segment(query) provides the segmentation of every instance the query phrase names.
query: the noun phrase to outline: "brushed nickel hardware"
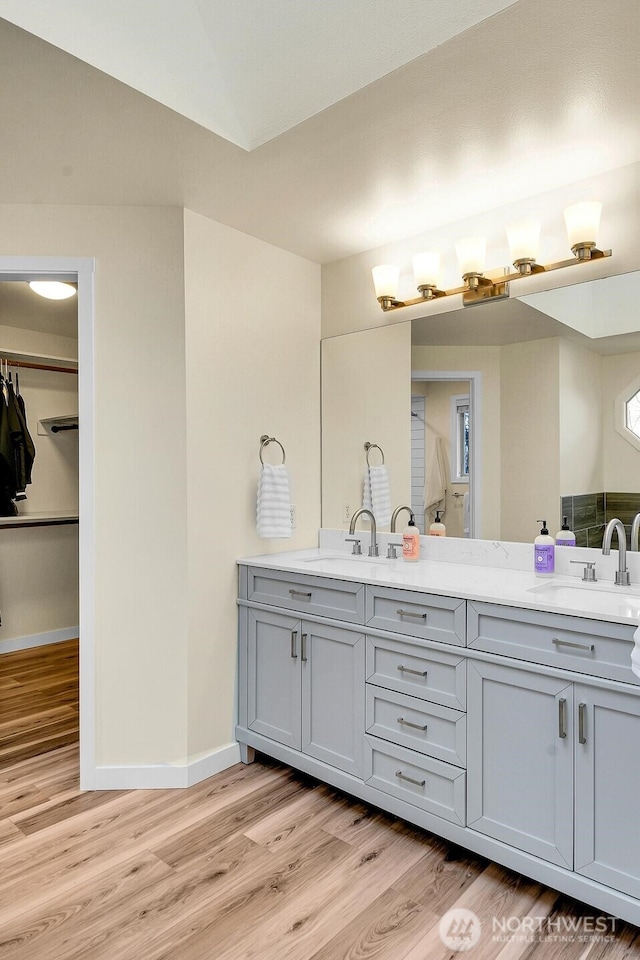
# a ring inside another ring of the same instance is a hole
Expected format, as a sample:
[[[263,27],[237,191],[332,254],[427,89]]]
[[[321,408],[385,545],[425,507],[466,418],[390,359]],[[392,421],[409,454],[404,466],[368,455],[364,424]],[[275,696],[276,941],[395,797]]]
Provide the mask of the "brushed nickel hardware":
[[[274,442],[280,447],[282,454],[282,464],[286,463],[286,457],[285,450],[281,442],[274,437],[270,437],[266,434],[260,437],[260,446],[259,455],[260,461],[264,466],[263,453],[263,448]]]
[[[403,665],[398,665],[397,670],[401,672],[412,674],[417,676],[426,677],[428,672],[427,670],[423,671],[419,671],[414,669],[408,668]]]
[[[350,537],[345,538],[345,542],[352,542],[354,545],[352,549],[352,554],[357,556],[362,555],[361,542],[360,538]]]
[[[353,515],[350,522],[349,531],[349,536],[353,535],[355,531],[355,526],[358,518],[363,514],[369,517],[371,529],[371,541],[368,553],[369,557],[377,557],[379,554],[376,536],[377,530],[375,517],[371,510],[364,508],[359,508]]]
[[[419,781],[406,775],[402,773],[399,769],[395,774],[396,777],[400,779],[408,782],[420,787],[424,787],[426,783],[426,780]]]
[[[619,562],[614,581],[615,585],[626,586],[630,585],[630,579],[626,564],[626,534],[624,524],[617,518],[612,518],[607,524],[603,539],[602,553],[607,556],[610,554],[612,537],[613,533],[617,532]]]
[[[580,744],[584,744],[587,742],[585,729],[586,727],[586,702],[581,702],[578,706],[578,739]]]
[[[584,566],[582,580],[586,582],[597,582],[597,579],[595,575],[595,562],[591,562],[578,560],[570,560],[570,564],[580,564]]]
[[[301,597],[309,600],[312,596],[312,592],[306,592],[290,588],[289,591],[290,596],[295,597],[293,596]]]
[[[408,512],[411,520],[415,520],[414,514],[410,507],[405,505],[401,505],[396,508],[393,512],[391,519],[390,526],[390,533],[396,533],[396,524],[398,516],[403,510]]]
[[[308,659],[307,654],[306,644],[307,638],[307,634],[302,632],[301,637],[301,661],[306,663]]]
[[[640,513],[636,513],[633,519],[632,523],[630,541],[630,550],[636,552],[639,550],[640,528]]]
[[[297,659],[297,630],[293,630],[291,633],[291,651],[290,655],[292,659]]]
[[[382,465],[384,465],[385,461],[384,453],[381,447],[378,444],[367,441],[364,443],[364,447],[366,454],[366,460],[367,466],[371,466],[369,459],[370,450],[375,449],[379,450],[382,461]]]
[[[397,559],[397,555],[396,551],[398,548],[402,548],[403,545],[402,542],[389,542],[387,549],[387,559]]]
[[[567,703],[566,698],[560,698],[558,702],[558,736],[563,739],[567,737],[566,726],[566,705]]]
[[[426,732],[428,724],[421,725],[410,721],[401,717],[397,718],[397,723],[411,728],[416,729],[422,732]]]
[[[557,646],[565,646],[573,648],[586,650],[588,651],[592,651],[595,649],[594,644],[584,644],[576,642],[569,641],[558,638],[553,638],[552,643]]]
[[[427,613],[416,613],[402,609],[403,608],[398,608],[395,612],[401,617],[405,616],[419,619],[426,621],[427,617]]]

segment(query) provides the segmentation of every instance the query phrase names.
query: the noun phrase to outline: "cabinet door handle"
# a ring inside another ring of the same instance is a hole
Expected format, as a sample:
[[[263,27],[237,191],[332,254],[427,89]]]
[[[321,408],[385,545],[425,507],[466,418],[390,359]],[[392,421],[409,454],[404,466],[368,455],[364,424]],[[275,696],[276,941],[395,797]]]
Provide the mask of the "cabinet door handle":
[[[428,672],[427,670],[423,671],[414,670],[403,665],[398,665],[397,668],[398,671],[418,676],[426,677]]]
[[[558,702],[558,734],[559,738],[566,738],[567,734],[566,727],[566,705],[567,703],[566,698],[560,698]]]
[[[302,632],[301,637],[301,662],[307,662],[307,652],[306,648],[307,634]]]
[[[424,787],[426,783],[426,780],[419,781],[406,775],[402,773],[399,769],[395,774],[396,777],[400,779],[408,782],[420,787]]]
[[[416,729],[423,732],[427,731],[427,724],[421,725],[410,721],[401,717],[397,718],[397,723],[402,725]]]
[[[312,592],[307,592],[294,589],[290,587],[289,592],[290,596],[295,597],[301,597],[307,599],[311,599],[312,595]]]
[[[586,644],[569,641],[558,638],[553,638],[552,643],[557,646],[563,646],[590,651],[594,651],[594,644]]]
[[[297,631],[293,630],[291,633],[291,651],[290,655],[292,659],[297,659]]]
[[[585,730],[586,722],[586,703],[582,702],[578,704],[578,739],[580,744],[584,744],[587,742]]]
[[[426,621],[427,617],[427,613],[416,613],[402,609],[403,608],[397,608],[396,613],[401,617],[410,617]]]

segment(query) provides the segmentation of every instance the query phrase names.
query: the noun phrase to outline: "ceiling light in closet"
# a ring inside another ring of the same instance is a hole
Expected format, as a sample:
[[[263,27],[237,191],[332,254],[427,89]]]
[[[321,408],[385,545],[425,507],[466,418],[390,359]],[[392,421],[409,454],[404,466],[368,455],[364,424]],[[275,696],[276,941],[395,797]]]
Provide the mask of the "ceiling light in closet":
[[[55,300],[60,300],[67,299],[77,294],[76,287],[69,283],[58,281],[42,281],[35,280],[29,282],[29,287],[37,294],[48,299]]]

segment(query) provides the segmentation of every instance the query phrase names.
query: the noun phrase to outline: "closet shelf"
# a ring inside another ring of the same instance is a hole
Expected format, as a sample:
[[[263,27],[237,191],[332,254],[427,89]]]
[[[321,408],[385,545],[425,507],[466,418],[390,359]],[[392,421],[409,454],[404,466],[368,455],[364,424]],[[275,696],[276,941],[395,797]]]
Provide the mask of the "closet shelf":
[[[38,435],[43,435],[56,434],[62,432],[77,431],[79,424],[77,415],[66,416],[47,418],[42,419],[38,421],[38,427],[37,431]]]
[[[10,365],[14,365],[21,367],[77,374],[78,370],[78,363],[77,359],[67,357],[47,355],[36,353],[31,353],[22,351],[0,350],[0,356],[8,361]]]
[[[0,528],[17,528],[24,527],[64,525],[78,523],[79,517],[77,513],[51,511],[47,513],[41,513],[25,514],[16,516],[0,517]]]

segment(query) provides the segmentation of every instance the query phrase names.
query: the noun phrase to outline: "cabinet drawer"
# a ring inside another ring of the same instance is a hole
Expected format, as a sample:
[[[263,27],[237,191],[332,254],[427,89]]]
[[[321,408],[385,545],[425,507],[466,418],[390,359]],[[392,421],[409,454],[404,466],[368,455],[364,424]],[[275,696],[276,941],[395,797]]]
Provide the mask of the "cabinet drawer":
[[[364,607],[365,589],[363,585],[351,582],[281,572],[256,568],[248,568],[247,599],[280,607],[356,623],[364,623]]]
[[[466,674],[464,657],[427,648],[419,644],[387,638],[367,637],[366,663],[367,681],[375,685],[463,711],[466,707]]]
[[[367,684],[366,699],[366,731],[370,734],[452,764],[464,767],[466,760],[466,715],[460,711],[423,701],[406,695]]]
[[[366,613],[366,625],[420,638],[460,645],[465,645],[465,601],[423,593],[375,586],[371,586],[367,588]]]
[[[393,744],[389,744],[367,737],[368,762],[366,783],[387,794],[403,800],[421,809],[463,826],[465,825],[465,772],[459,768]]]
[[[618,624],[558,614],[519,609],[487,603],[469,602],[467,606],[467,630],[469,647],[528,661],[556,666],[587,674],[636,684],[640,681],[631,671],[630,660],[635,625]]]

